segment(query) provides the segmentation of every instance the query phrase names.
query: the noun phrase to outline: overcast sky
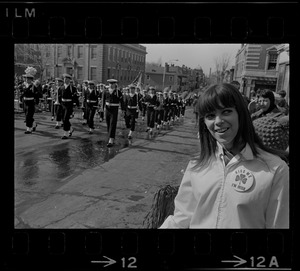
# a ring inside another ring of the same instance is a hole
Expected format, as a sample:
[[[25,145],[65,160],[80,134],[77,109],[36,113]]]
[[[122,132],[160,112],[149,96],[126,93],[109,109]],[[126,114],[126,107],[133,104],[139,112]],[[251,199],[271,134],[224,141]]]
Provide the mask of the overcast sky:
[[[179,60],[172,62],[176,65],[180,66],[185,65],[191,68],[196,68],[201,67],[206,75],[210,74],[209,73],[209,69],[212,68],[212,73],[215,69],[215,58],[222,57],[223,54],[230,56],[231,62],[229,66],[231,68],[235,63],[235,58],[236,54],[241,47],[241,44],[141,44],[147,48],[146,62],[158,62],[161,60],[162,64],[177,59]]]

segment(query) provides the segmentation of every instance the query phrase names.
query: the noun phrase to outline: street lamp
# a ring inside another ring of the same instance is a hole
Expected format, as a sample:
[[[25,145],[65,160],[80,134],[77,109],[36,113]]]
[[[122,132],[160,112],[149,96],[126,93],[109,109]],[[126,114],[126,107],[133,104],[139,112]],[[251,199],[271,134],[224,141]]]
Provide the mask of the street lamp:
[[[166,64],[171,63],[176,61],[180,61],[177,59],[172,59],[174,60],[170,60],[166,62],[164,66],[163,81],[163,86],[162,91],[164,91],[165,81],[166,66]]]

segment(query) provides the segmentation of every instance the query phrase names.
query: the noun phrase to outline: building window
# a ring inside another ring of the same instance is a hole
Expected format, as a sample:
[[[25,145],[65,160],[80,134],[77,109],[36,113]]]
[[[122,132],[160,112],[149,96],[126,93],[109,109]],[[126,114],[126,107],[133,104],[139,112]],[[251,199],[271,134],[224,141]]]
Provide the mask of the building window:
[[[72,76],[73,74],[73,68],[71,67],[66,67],[66,73]]]
[[[148,75],[146,76],[147,80],[150,80],[150,75]]]
[[[67,47],[67,56],[70,57],[71,57],[72,53],[72,47],[73,46],[69,45]]]
[[[83,67],[77,67],[77,78],[78,80],[82,80],[83,78]]]
[[[111,59],[111,47],[108,47],[108,61],[112,60]]]
[[[115,59],[115,48],[112,48],[112,60],[114,63]]]
[[[46,57],[50,57],[50,47],[48,44],[46,47]]]
[[[62,48],[63,47],[59,46],[57,48],[57,56],[59,59],[62,55]]]
[[[95,67],[91,67],[91,80],[96,80],[97,78],[97,68]]]
[[[277,56],[278,58],[277,54],[273,53],[270,53],[269,56],[268,70],[274,70],[276,69],[277,61]]]
[[[169,82],[173,82],[173,76],[169,76]]]
[[[62,66],[57,66],[57,76],[60,77],[62,76]]]
[[[78,50],[77,55],[78,58],[83,58],[83,46],[78,46]]]
[[[110,68],[108,68],[107,71],[107,78],[110,79]]]
[[[91,58],[94,59],[97,57],[97,53],[96,48],[98,47],[94,46],[91,46]]]
[[[121,50],[118,49],[118,54],[117,61],[121,61]]]

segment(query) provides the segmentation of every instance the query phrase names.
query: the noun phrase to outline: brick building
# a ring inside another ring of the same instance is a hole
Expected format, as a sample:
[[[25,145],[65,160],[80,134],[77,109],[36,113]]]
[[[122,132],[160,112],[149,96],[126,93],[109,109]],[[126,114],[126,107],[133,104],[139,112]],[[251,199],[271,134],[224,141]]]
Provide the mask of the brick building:
[[[248,98],[250,95],[251,90],[257,91],[258,89],[262,89],[266,88],[275,91],[277,82],[278,72],[278,67],[277,62],[278,54],[276,44],[242,44],[242,45],[236,56],[236,62],[234,72],[234,77],[233,79],[238,81],[241,85],[240,91],[244,93]]]
[[[174,64],[168,65],[170,64],[165,63],[165,67],[157,65],[151,64],[147,64],[145,74],[146,74],[145,83],[147,85],[155,86],[157,90],[163,91],[162,90],[167,87],[171,88],[174,92],[181,92],[192,89],[199,88],[202,84],[204,80],[204,74],[201,68],[197,69],[193,69],[189,68],[184,65],[180,66],[175,66]]]
[[[285,90],[287,94],[285,98],[289,104],[290,96],[289,90],[290,74],[289,51],[289,44],[282,44],[276,47],[278,54],[278,78],[277,82],[276,91],[277,92],[281,90]]]
[[[43,78],[46,79],[58,77],[61,77],[63,73],[67,73],[73,76],[74,80],[80,84],[84,80],[92,80],[98,83],[106,83],[107,79],[113,78],[119,80],[119,86],[126,86],[133,81],[141,70],[143,75],[145,74],[146,47],[138,44],[45,44],[42,48],[42,52],[41,53],[44,65]]]

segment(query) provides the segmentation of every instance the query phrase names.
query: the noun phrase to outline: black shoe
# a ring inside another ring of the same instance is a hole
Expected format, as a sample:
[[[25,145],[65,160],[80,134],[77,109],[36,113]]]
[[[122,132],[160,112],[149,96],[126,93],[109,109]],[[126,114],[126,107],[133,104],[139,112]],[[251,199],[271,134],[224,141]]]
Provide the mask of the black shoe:
[[[113,145],[113,143],[109,143],[108,142],[107,147],[112,147]]]
[[[33,132],[29,131],[26,131],[23,133],[27,134],[31,134]]]
[[[61,139],[68,139],[68,137],[64,135],[64,136],[61,137]]]
[[[73,132],[74,132],[74,128],[71,129],[73,130],[69,132],[69,137],[71,137]]]
[[[32,131],[36,131],[37,124],[36,123],[35,127],[32,127]]]
[[[93,132],[91,131],[89,131],[89,134],[93,134]]]
[[[51,117],[51,121],[55,120],[54,119],[54,117]]]
[[[149,132],[150,130],[150,128],[147,128],[145,132]]]
[[[55,129],[59,129],[59,125],[57,125],[56,124]]]
[[[88,123],[83,122],[82,125],[86,125]]]
[[[132,136],[130,135],[128,135],[128,139],[132,139]]]
[[[63,123],[62,122],[61,127],[63,127]]]

